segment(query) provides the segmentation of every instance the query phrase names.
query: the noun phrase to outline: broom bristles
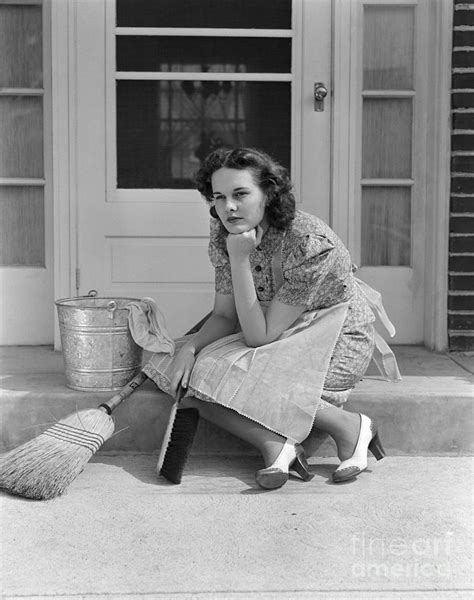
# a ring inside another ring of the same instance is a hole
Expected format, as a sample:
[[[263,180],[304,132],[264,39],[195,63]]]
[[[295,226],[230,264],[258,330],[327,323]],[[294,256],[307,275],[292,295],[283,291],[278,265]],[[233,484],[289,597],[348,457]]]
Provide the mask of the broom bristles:
[[[34,499],[50,499],[62,494],[80,473],[93,455],[114,432],[114,420],[102,409],[88,409],[71,414],[57,423],[35,438],[8,452],[0,457],[0,487],[16,495]]]

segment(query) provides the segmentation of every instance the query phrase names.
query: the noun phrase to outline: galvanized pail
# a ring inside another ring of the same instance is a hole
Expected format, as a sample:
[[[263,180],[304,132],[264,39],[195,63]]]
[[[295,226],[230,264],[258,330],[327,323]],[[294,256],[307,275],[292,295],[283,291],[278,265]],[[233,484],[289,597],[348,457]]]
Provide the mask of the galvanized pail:
[[[57,300],[55,303],[57,307],[67,386],[75,390],[90,391],[113,391],[121,388],[141,370],[143,349],[134,342],[128,326],[128,310],[126,306],[137,299],[129,298],[78,297]]]

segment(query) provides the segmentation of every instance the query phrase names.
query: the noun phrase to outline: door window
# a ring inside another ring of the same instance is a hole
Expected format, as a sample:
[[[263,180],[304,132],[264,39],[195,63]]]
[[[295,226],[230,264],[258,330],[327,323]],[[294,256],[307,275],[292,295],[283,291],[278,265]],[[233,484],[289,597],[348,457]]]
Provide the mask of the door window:
[[[117,0],[117,26],[124,27],[225,28],[291,29],[291,0],[234,0],[131,0]]]
[[[411,266],[411,239],[412,201],[414,181],[412,165],[413,125],[413,108],[416,95],[414,84],[414,52],[415,6],[367,5],[363,9],[363,32],[362,147],[361,167],[362,183],[361,212],[361,265],[366,266]]]
[[[193,188],[193,176],[206,154],[219,147],[250,146],[263,148],[288,168],[291,168],[292,80],[292,45],[293,41],[291,0],[275,0],[270,11],[266,0],[222,0],[218,2],[195,0],[169,0],[154,3],[131,0],[117,0],[115,28],[115,120],[116,142],[115,187],[123,189],[140,189],[153,188],[178,189]]]
[[[45,267],[43,128],[43,78],[42,59],[42,6],[9,4],[0,6],[0,122],[1,126],[0,145],[0,266]]]

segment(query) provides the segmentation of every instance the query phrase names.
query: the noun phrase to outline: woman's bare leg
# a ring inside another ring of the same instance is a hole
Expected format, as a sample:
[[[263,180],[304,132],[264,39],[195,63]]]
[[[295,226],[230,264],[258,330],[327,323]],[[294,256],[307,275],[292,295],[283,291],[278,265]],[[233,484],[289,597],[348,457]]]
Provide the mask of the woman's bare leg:
[[[187,398],[182,401],[182,406],[197,408],[201,416],[205,419],[229,432],[253,446],[261,452],[266,467],[273,464],[283,448],[286,438],[273,432],[232,410],[217,404],[207,402],[194,398]],[[317,412],[314,426],[318,429],[329,434],[334,439],[337,446],[339,460],[345,460],[352,456],[358,439],[360,427],[360,419],[358,413],[349,412],[333,406],[329,406]]]
[[[266,467],[273,464],[283,448],[286,438],[271,431],[231,409],[219,405],[193,398],[186,398],[181,402],[182,407],[192,407],[198,409],[201,417],[222,428],[253,446],[261,452]]]
[[[360,418],[358,413],[346,411],[334,406],[328,406],[316,412],[316,417],[314,423],[314,427],[327,433],[335,440],[338,452],[338,456],[340,460],[345,460],[351,457],[354,452],[359,435],[360,427]]]

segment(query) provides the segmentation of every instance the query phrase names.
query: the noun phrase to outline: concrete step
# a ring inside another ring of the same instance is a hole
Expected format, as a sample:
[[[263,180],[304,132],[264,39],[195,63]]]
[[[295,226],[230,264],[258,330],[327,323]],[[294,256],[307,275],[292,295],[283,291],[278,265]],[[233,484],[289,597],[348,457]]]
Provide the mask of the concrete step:
[[[466,354],[436,354],[418,346],[394,346],[403,380],[398,383],[387,383],[372,369],[356,388],[346,406],[348,410],[362,412],[372,417],[378,423],[381,438],[386,451],[392,455],[461,455],[473,453],[473,390],[474,356]],[[66,388],[62,355],[49,347],[0,347],[0,417],[2,425],[2,436],[0,451],[6,451],[36,436],[51,424],[77,410],[95,407],[112,396],[112,392],[81,392]],[[159,451],[166,426],[171,403],[169,397],[158,391],[152,382],[148,381],[115,411],[116,434],[101,447],[103,452],[128,451],[150,453]],[[255,454],[253,448],[225,432],[201,420],[192,454]],[[308,455],[334,456],[334,445],[326,437],[312,436],[305,445]]]

